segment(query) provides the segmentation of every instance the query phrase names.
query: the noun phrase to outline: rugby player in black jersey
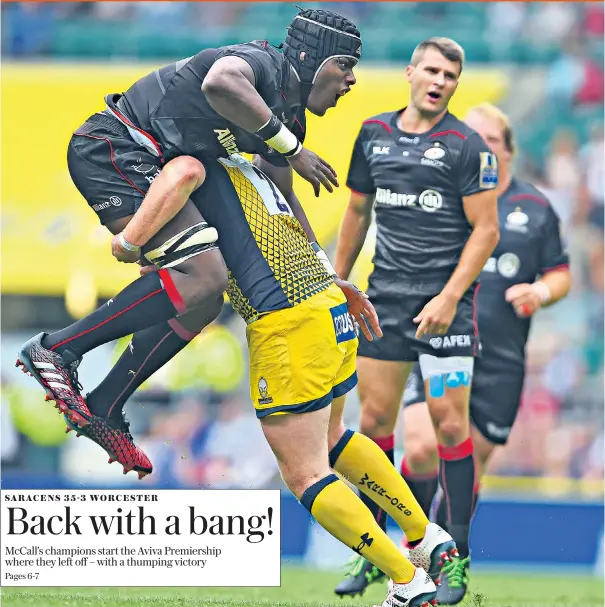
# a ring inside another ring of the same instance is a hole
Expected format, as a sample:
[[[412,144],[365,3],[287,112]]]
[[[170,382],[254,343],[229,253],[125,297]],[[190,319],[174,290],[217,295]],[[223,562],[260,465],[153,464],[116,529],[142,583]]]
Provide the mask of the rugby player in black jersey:
[[[500,239],[495,250],[486,263],[480,275],[481,286],[477,299],[478,321],[481,334],[481,356],[476,359],[470,398],[470,419],[475,458],[475,506],[482,475],[495,448],[506,443],[518,412],[525,374],[525,352],[533,315],[542,308],[558,302],[568,294],[571,284],[568,255],[561,234],[560,220],[547,198],[532,185],[513,176],[511,164],[515,151],[514,136],[507,116],[494,105],[483,104],[469,110],[465,122],[479,133],[498,159],[499,183],[497,190]],[[404,395],[404,438],[405,452],[401,472],[428,516],[431,506],[438,524],[447,525],[447,503],[440,488],[434,501],[438,486],[437,470],[438,464],[437,443],[426,404],[426,397],[420,369],[416,363],[410,374]]]
[[[304,11],[291,23],[282,53],[264,40],[204,51],[159,69],[136,81],[125,93],[106,96],[106,110],[94,114],[73,134],[68,147],[68,166],[73,182],[100,220],[113,233],[112,250],[118,261],[139,262],[149,271],[90,315],[59,331],[35,336],[23,346],[18,363],[41,383],[48,395],[65,414],[70,425],[105,448],[110,457],[142,476],[152,471],[151,461],[134,443],[121,409],[128,398],[150,375],[167,362],[219,314],[228,278],[225,264],[218,249],[216,228],[208,225],[190,198],[206,180],[208,165],[235,152],[255,153],[260,171],[279,167],[281,192],[313,241],[313,235],[292,188],[292,168],[310,182],[318,195],[321,184],[330,191],[337,181],[333,170],[323,160],[302,146],[305,135],[305,108],[320,117],[356,84],[352,70],[361,53],[361,41],[356,26],[337,14],[318,11]],[[105,380],[83,399],[77,379],[77,368],[83,355],[97,346],[133,333],[132,342]],[[270,309],[276,302],[270,298],[263,304]]]
[[[441,476],[449,504],[448,534],[424,517],[417,519],[413,534],[406,534],[410,559],[436,577],[444,561],[466,574],[474,476],[473,448],[468,421],[469,393],[478,339],[474,306],[478,275],[498,242],[497,187],[497,160],[480,136],[448,111],[448,104],[457,87],[464,63],[464,51],[455,41],[445,38],[432,38],[417,45],[405,74],[410,84],[410,101],[405,108],[371,117],[363,123],[354,147],[346,185],[353,191],[342,224],[334,265],[339,277],[347,279],[364,242],[374,211],[377,229],[374,268],[369,280],[368,294],[376,308],[384,335],[380,341],[369,341],[360,336],[358,369],[361,410],[360,431],[375,440],[393,462],[393,434],[406,381],[414,362],[418,360],[427,386],[427,401],[438,442]],[[381,571],[357,557],[345,579],[336,588],[337,595],[361,593],[369,583],[381,577]],[[384,529],[387,517],[375,504],[365,500]],[[443,596],[448,587],[447,568],[441,575],[439,591]],[[450,546],[443,556],[434,549],[440,546]],[[454,538],[457,548],[446,542]]]

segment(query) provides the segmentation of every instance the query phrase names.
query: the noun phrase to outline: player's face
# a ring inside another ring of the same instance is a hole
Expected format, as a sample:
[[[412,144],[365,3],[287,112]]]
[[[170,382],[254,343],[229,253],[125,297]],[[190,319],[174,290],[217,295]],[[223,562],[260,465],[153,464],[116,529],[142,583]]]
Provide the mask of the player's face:
[[[353,69],[357,62],[355,59],[347,57],[335,57],[328,60],[321,69],[317,75],[316,81],[311,90],[307,104],[309,111],[318,116],[323,116],[330,107],[335,107],[339,99],[344,95],[349,92],[351,87],[356,83],[356,79],[353,73]]]
[[[446,109],[451,98],[457,88],[460,71],[460,64],[445,57],[436,49],[428,47],[423,54],[420,62],[415,66],[409,65],[406,69],[406,76],[411,86],[411,102],[421,114],[429,116],[438,115]]]
[[[506,147],[502,126],[498,120],[471,110],[468,114],[465,119],[466,124],[480,135],[490,149],[496,156],[500,166],[510,162],[512,156],[510,151]]]

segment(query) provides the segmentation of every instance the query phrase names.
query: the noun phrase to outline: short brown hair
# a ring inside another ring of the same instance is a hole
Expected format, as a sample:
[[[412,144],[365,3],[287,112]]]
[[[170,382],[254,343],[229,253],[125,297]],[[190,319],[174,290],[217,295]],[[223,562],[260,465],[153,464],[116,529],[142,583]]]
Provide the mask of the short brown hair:
[[[434,48],[440,52],[444,57],[453,62],[459,63],[461,72],[464,64],[465,54],[462,46],[452,39],[444,37],[433,37],[424,41],[417,45],[412,55],[411,61],[411,65],[416,66],[421,61],[425,51],[429,48]]]

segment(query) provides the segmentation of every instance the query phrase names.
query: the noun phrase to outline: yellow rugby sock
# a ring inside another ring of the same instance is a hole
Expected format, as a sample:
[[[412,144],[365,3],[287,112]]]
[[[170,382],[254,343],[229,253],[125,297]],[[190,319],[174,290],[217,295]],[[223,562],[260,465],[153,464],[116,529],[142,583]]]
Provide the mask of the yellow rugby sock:
[[[364,557],[397,583],[409,583],[414,576],[415,568],[379,526],[368,509],[351,489],[335,475],[331,474],[317,482],[306,490],[299,500],[314,517],[320,525],[332,535]]]
[[[423,538],[429,521],[407,484],[379,446],[369,438],[356,432],[347,429],[330,453],[330,466],[362,491],[391,516],[405,533],[407,541],[413,542]]]

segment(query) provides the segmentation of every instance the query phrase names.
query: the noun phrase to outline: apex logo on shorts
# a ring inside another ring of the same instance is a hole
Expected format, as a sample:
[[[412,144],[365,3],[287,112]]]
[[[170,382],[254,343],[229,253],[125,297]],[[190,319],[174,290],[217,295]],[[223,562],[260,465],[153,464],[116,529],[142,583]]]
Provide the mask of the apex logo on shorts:
[[[469,347],[472,345],[470,336],[468,335],[451,335],[443,337],[434,337],[429,339],[430,346],[435,349],[444,349],[456,347]]]
[[[260,397],[257,402],[261,405],[271,404],[273,402],[273,398],[269,396],[268,384],[266,379],[264,377],[260,377],[258,384],[258,388]]]
[[[237,153],[241,153],[237,147],[236,139],[229,129],[214,129],[214,131],[217,135],[217,138],[219,142],[224,148],[229,155]]]
[[[111,206],[117,207],[122,205],[122,201],[120,197],[116,196],[110,196],[108,201],[105,201],[101,203],[92,205],[92,208],[96,211],[100,211],[108,208]]]
[[[340,343],[354,339],[357,337],[357,333],[355,329],[354,321],[348,312],[347,304],[342,304],[330,309],[333,320],[337,343]]]

